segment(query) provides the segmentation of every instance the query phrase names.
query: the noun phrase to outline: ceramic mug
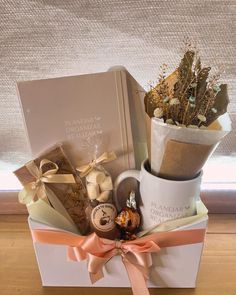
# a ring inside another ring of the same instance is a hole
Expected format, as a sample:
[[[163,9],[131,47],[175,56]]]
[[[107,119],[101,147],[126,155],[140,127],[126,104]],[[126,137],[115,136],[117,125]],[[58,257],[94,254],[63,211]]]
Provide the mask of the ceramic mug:
[[[135,170],[129,170],[125,171],[118,176],[115,182],[114,189],[115,193],[114,196],[114,200],[118,210],[121,209],[119,205],[120,204],[118,195],[116,193],[120,183],[127,178],[134,178],[140,182],[140,194],[141,198],[139,206],[142,217],[142,230],[148,229],[165,221],[191,216],[196,214],[196,202],[200,195],[200,191],[202,172],[199,173],[198,176],[190,180],[178,181],[161,178],[150,173],[150,168],[148,160],[142,162],[141,171]]]

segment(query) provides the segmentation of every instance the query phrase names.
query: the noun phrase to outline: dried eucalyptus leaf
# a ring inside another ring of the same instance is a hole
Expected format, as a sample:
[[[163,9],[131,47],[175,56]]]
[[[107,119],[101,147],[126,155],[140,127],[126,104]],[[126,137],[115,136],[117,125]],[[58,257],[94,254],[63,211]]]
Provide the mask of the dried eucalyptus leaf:
[[[215,103],[214,103],[213,107],[217,109],[217,113],[221,115],[227,112],[227,107],[229,103],[229,99],[227,89],[227,84],[221,84],[220,87],[221,88],[220,92],[216,95],[215,99]]]
[[[185,53],[183,58],[182,59],[178,68],[178,81],[175,86],[174,91],[174,96],[177,97],[182,96],[181,92],[182,93],[184,93],[186,92],[186,88],[188,88],[191,82],[193,76],[193,72],[192,69],[195,53],[194,51],[190,51],[190,50]]]
[[[192,51],[187,51],[182,59],[178,68],[179,76],[181,79],[185,80],[187,75],[190,73],[188,72],[192,72],[192,67],[194,59],[194,57],[195,53]]]
[[[156,107],[154,103],[155,98],[156,94],[153,89],[151,90],[145,94],[144,101],[145,107],[145,111],[148,115],[150,118],[154,116],[153,115],[154,110]]]
[[[211,116],[208,117],[207,124],[206,124],[207,126],[211,124],[213,122],[220,116],[227,112],[227,107],[229,103],[229,99],[227,89],[227,84],[221,84],[220,87],[221,88],[220,92],[216,95],[214,105],[213,103],[213,108],[217,110],[216,114],[215,112],[214,114],[212,111]]]
[[[144,95],[144,100],[145,112],[148,113],[147,111],[148,109],[148,104],[149,100],[148,95],[149,97],[149,92],[146,92],[145,97]]]
[[[199,57],[196,62],[195,66],[195,70],[198,72],[200,72],[202,68],[201,67],[201,61],[200,57]]]
[[[201,99],[204,94],[205,94],[207,85],[207,80],[209,73],[211,69],[212,68],[208,67],[206,68],[200,69],[202,70],[198,73],[197,78],[197,98],[198,100]]]

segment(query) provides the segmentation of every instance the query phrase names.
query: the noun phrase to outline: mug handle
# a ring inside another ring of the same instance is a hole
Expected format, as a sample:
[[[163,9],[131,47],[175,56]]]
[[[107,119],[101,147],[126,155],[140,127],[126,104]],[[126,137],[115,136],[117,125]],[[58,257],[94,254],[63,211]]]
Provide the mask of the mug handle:
[[[122,181],[123,182],[125,179],[130,178],[134,178],[138,181],[140,182],[140,171],[138,170],[129,170],[122,172],[116,179],[114,183],[114,200],[116,208],[120,211],[122,208],[120,207],[117,192],[118,188]]]

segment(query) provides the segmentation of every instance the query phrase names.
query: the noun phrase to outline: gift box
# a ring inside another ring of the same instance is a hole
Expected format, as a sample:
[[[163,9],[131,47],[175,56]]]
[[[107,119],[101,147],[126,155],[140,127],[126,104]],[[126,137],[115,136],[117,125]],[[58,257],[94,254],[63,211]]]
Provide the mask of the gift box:
[[[140,271],[140,267],[135,264],[132,265],[132,259],[128,258],[132,267],[131,272],[126,263],[127,261],[124,250],[122,258],[122,248],[104,263],[104,276],[95,282],[91,281],[91,273],[87,270],[92,264],[87,262],[89,258],[81,259],[81,254],[76,247],[80,245],[79,239],[82,237],[73,235],[71,242],[70,237],[71,233],[56,229],[35,221],[29,218],[29,225],[34,241],[34,246],[43,286],[103,287],[133,287],[133,292],[138,293],[134,290],[136,285],[143,284],[140,282],[135,282],[138,277],[132,276],[133,272]],[[130,243],[135,247],[132,243],[140,243],[143,247],[142,239],[147,239],[152,240],[152,236],[157,237],[159,247],[159,251],[153,250],[151,254],[152,264],[148,266],[149,278],[146,285],[151,288],[161,287],[182,288],[194,288],[196,285],[197,276],[203,248],[205,231],[207,226],[208,218],[206,209],[202,203],[198,201],[198,213],[194,216],[172,221],[168,221],[158,226],[153,233],[142,233],[146,236],[124,244],[124,248]],[[54,236],[55,232],[59,234],[67,235],[63,243],[58,237]],[[72,260],[68,259],[68,253],[73,250]],[[117,245],[117,242],[111,241],[107,243]],[[46,237],[39,235],[46,232]],[[92,245],[98,245],[93,240]],[[132,248],[134,253],[136,248]],[[74,241],[78,238],[78,242]],[[139,288],[144,287],[140,285]]]

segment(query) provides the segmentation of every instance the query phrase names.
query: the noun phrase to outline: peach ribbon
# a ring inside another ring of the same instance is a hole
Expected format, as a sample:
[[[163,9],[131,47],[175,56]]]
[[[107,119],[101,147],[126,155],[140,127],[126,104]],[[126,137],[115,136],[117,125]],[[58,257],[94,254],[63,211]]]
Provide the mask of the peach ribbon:
[[[91,282],[94,283],[103,277],[103,267],[114,255],[121,255],[124,264],[126,268],[134,295],[148,295],[149,293],[146,283],[149,277],[149,269],[152,264],[152,260],[151,253],[160,251],[161,248],[166,247],[178,246],[182,245],[199,243],[203,242],[205,234],[205,229],[198,229],[155,233],[132,241],[115,241],[102,238],[99,237],[94,233],[87,236],[80,236],[67,232],[52,230],[35,229],[31,231],[34,242],[37,242],[49,244],[64,245],[68,246],[68,258],[74,261],[81,261],[87,259],[88,263],[88,269],[90,276]]]

